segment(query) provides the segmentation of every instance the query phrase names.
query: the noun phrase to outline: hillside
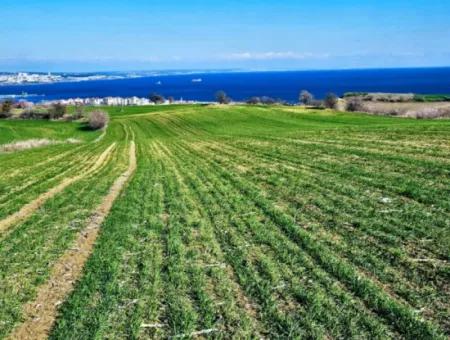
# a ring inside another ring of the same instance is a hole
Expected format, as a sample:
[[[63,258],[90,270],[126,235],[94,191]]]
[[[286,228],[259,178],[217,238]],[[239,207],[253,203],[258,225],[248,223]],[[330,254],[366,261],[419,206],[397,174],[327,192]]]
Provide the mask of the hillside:
[[[249,337],[360,338],[445,338],[450,336],[450,218],[450,121],[404,119],[277,106],[184,106],[109,108],[111,119],[105,136],[82,129],[77,123],[63,123],[55,132],[43,122],[0,122],[12,137],[0,139],[0,144],[32,138],[78,138],[80,144],[63,143],[0,155],[0,337],[36,338],[49,336],[54,339],[180,337],[245,338]]]

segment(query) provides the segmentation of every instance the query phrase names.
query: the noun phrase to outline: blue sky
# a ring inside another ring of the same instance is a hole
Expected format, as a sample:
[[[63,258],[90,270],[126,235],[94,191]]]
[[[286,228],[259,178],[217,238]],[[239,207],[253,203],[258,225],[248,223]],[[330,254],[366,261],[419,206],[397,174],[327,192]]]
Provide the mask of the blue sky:
[[[321,69],[375,67],[442,66],[450,65],[450,0],[316,0],[312,1],[294,0],[232,0],[228,1],[206,0],[124,1],[112,0],[20,0],[1,0],[0,41],[0,71],[73,71],[211,68],[276,69]]]

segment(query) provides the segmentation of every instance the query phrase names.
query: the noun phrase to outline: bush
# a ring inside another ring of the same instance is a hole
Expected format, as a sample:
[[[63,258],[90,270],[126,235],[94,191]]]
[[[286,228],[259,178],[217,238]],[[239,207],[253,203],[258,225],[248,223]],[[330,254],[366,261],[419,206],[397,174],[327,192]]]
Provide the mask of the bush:
[[[216,101],[221,104],[229,104],[231,101],[231,99],[224,91],[220,90],[222,91],[218,91],[215,95]]]
[[[0,106],[0,118],[7,118],[11,117],[11,112],[13,105],[13,101],[9,99],[7,99],[3,101]]]
[[[259,97],[253,96],[255,97],[248,98],[246,102],[247,104],[256,105],[261,103],[261,98]]]
[[[33,108],[35,109],[26,109],[19,114],[19,118],[22,119],[35,119],[50,120],[53,116],[49,109],[37,108]]]
[[[84,106],[82,105],[76,105],[74,111],[74,113],[72,115],[72,120],[77,120],[83,118],[85,113]]]
[[[305,90],[302,90],[299,97],[300,102],[304,105],[311,105],[311,103],[314,99],[313,95],[309,92]]]
[[[88,117],[88,125],[91,129],[95,130],[104,128],[107,124],[109,120],[109,117],[107,113],[103,111],[99,110],[95,110],[90,113]]]
[[[4,119],[9,118],[13,115],[12,114],[11,112],[6,112],[0,111],[0,119]]]
[[[56,104],[52,104],[51,108],[49,110],[51,120],[52,119],[58,119],[63,117],[66,113],[67,109],[65,105],[58,103],[54,103]]]
[[[313,99],[310,104],[311,107],[315,109],[323,109],[324,107],[323,101],[321,100],[319,100]]]
[[[266,96],[262,96],[264,97],[261,97],[261,103],[267,105],[272,105],[276,103],[276,100],[274,98]]]
[[[157,93],[151,93],[149,96],[149,100],[154,103],[156,104],[160,104],[164,103],[165,99],[164,96],[161,95]]]
[[[338,101],[338,97],[333,93],[328,93],[325,98],[324,100],[324,104],[326,108],[333,109],[335,109],[337,105]]]
[[[364,107],[363,101],[361,97],[352,97],[346,101],[346,110],[350,112],[363,112],[365,108]]]

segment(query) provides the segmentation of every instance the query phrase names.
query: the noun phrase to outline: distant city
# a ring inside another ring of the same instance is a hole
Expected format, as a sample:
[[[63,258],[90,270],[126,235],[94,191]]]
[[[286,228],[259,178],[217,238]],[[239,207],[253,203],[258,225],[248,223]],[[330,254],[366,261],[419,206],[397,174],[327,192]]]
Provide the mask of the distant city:
[[[8,73],[4,72],[0,72],[0,85],[16,85],[39,84],[49,84],[63,82],[79,82],[99,80],[107,80],[128,79],[145,77],[171,75],[185,75],[201,73],[204,74],[208,74],[230,72],[240,72],[240,70],[173,70],[122,72],[109,72],[87,73],[67,73],[57,72],[53,73],[31,72],[14,72]],[[201,82],[202,79],[197,78],[192,80],[192,82]]]
[[[45,84],[61,82],[76,82],[98,80],[111,80],[115,79],[136,78],[142,76],[134,73],[128,74],[71,74],[33,73],[20,72],[18,73],[12,73],[0,74],[0,85],[9,85],[32,84]]]
[[[22,100],[18,102],[18,105],[23,108],[31,108],[37,105],[45,105],[59,104],[67,106],[137,106],[154,105],[156,104],[147,98],[134,96],[132,97],[106,97],[102,98],[98,97],[88,98],[74,98],[42,101],[38,103]],[[177,100],[173,99],[163,99],[158,103],[159,105],[180,104],[189,104],[210,103],[208,102],[202,102],[191,100],[185,100],[181,98]]]

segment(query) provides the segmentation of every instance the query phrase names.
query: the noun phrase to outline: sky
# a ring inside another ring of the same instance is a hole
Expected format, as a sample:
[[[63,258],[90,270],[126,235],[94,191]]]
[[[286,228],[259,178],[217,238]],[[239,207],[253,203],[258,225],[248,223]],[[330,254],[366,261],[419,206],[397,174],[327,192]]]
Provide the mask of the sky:
[[[368,68],[450,66],[450,0],[444,0],[265,0],[166,0],[162,1],[144,0],[20,0],[0,0],[0,71],[8,72],[23,71],[60,71],[75,72],[177,69],[244,69],[248,70]]]

